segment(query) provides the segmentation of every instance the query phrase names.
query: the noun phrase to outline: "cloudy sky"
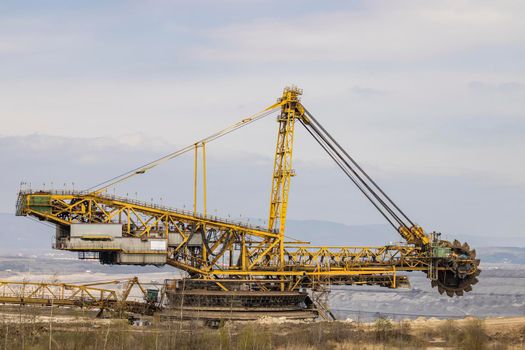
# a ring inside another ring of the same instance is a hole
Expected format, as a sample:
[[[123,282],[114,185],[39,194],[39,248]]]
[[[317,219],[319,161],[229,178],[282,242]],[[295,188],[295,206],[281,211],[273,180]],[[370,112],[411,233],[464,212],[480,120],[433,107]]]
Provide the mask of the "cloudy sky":
[[[286,85],[295,84],[304,89],[303,103],[369,171],[413,218],[429,230],[497,237],[525,235],[525,3],[521,1],[298,1],[229,0],[153,1],[0,1],[0,212],[11,212],[20,181],[31,182],[32,187],[84,188],[192,142],[272,104]],[[276,125],[273,116],[209,146],[209,208],[222,215],[264,218],[267,214]],[[298,128],[295,157],[297,176],[293,181],[289,214],[292,218],[328,220],[351,224],[371,224],[384,222],[307,135]],[[191,157],[184,157],[113,190],[117,193],[177,206],[191,207]]]

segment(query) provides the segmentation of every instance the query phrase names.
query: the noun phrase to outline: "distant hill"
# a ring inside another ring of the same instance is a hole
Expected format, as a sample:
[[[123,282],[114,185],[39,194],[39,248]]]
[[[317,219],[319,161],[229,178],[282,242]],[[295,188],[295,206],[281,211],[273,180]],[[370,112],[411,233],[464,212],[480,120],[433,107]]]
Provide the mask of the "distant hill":
[[[287,240],[296,239],[310,242],[315,245],[364,245],[371,246],[382,245],[401,241],[400,237],[393,228],[386,225],[347,225],[328,221],[310,220],[288,220],[287,225]],[[0,213],[0,255],[15,255],[19,253],[31,253],[51,250],[51,246],[54,239],[54,227],[49,224],[25,217],[17,217],[13,214]],[[518,248],[525,246],[525,238],[479,237],[463,235],[455,237],[444,236],[445,240],[456,238],[463,242],[467,241],[472,247],[476,247],[479,254],[483,256],[486,262],[509,262],[525,264],[525,248]],[[493,248],[499,245],[506,247]]]
[[[338,245],[383,245],[393,242],[398,242],[402,239],[392,227],[385,224],[367,225],[347,225],[328,221],[306,220],[289,220],[287,223],[287,236],[303,240],[309,241],[313,244]],[[456,235],[444,232],[441,239],[452,240],[457,239],[463,242],[467,242],[473,247],[496,247],[500,246],[509,247],[525,247],[525,235],[522,237],[507,237],[495,235],[491,237],[487,237],[463,234]]]
[[[3,254],[9,253],[14,254],[21,251],[50,250],[54,239],[55,229],[49,224],[41,222],[35,219],[31,219],[27,217],[18,217],[13,214],[5,213],[0,213],[0,238],[2,243],[0,245],[0,253]]]
[[[288,220],[286,229],[288,237],[310,242],[317,245],[383,245],[391,242],[400,241],[400,238],[392,228],[386,225],[347,225],[328,221],[308,220]],[[50,250],[55,231],[50,224],[26,217],[17,217],[13,214],[0,213],[0,237],[2,241],[0,248],[0,253],[9,252],[16,250]]]
[[[525,264],[525,248],[511,247],[482,247],[477,250],[478,255],[482,258],[484,263],[502,263],[521,264]]]
[[[335,222],[314,220],[287,220],[286,236],[293,238],[311,242],[316,245],[377,245],[384,245],[390,242],[396,242],[402,239],[393,228],[383,224],[371,225],[347,225]]]

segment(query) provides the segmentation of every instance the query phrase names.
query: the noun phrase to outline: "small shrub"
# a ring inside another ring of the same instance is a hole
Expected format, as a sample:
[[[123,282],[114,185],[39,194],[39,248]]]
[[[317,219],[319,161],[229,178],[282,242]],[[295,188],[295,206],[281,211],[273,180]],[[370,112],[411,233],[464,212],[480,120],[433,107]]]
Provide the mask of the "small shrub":
[[[388,319],[383,317],[379,317],[376,321],[375,320],[374,327],[376,338],[376,340],[380,341],[384,341],[388,339],[392,332],[393,327],[392,322]]]
[[[459,342],[460,338],[460,330],[457,325],[457,322],[452,320],[446,320],[443,324],[439,326],[438,331],[439,336],[449,343],[456,344]]]
[[[410,335],[411,328],[411,324],[407,321],[401,321],[398,326],[395,330],[396,339],[403,341],[407,341],[411,339],[411,333]]]
[[[488,336],[486,333],[483,321],[478,319],[472,319],[467,322],[462,329],[461,340],[460,345],[462,349],[467,350],[482,350],[487,348],[488,340]]]
[[[263,350],[272,348],[272,343],[270,334],[257,328],[253,325],[249,325],[243,328],[239,335],[238,344],[238,349],[249,350]]]
[[[519,335],[521,338],[525,338],[525,326],[521,327],[520,332],[519,330]]]

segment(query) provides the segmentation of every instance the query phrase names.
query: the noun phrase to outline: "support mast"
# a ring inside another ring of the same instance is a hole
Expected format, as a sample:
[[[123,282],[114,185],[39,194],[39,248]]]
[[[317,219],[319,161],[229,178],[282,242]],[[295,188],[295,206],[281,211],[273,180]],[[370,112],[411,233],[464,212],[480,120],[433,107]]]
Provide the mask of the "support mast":
[[[281,111],[278,117],[279,126],[278,131],[273,173],[272,180],[271,198],[268,225],[268,229],[272,231],[276,230],[279,234],[279,266],[284,267],[284,238],[288,201],[291,177],[295,175],[292,166],[292,158],[295,122],[297,118],[302,118],[304,114],[304,109],[300,103],[300,96],[303,91],[293,85],[284,89],[283,94],[280,100],[282,102]]]

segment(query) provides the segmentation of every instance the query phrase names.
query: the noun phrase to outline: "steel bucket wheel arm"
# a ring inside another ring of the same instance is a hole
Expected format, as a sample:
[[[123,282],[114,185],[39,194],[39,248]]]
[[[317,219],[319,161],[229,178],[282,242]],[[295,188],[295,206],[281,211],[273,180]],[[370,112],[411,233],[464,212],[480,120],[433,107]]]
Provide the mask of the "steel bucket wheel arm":
[[[388,222],[407,242],[421,248],[428,261],[428,270],[427,275],[432,281],[432,286],[437,288],[441,294],[445,293],[449,296],[461,296],[465,292],[472,290],[472,286],[478,282],[477,276],[482,272],[478,268],[480,261],[476,256],[476,251],[471,249],[467,243],[461,244],[456,239],[453,243],[439,239],[439,234],[426,234],[421,226],[414,223],[393,201],[317,120],[303,105],[305,115],[299,120],[308,132],[317,142]],[[435,253],[444,251],[449,253],[438,255]]]

